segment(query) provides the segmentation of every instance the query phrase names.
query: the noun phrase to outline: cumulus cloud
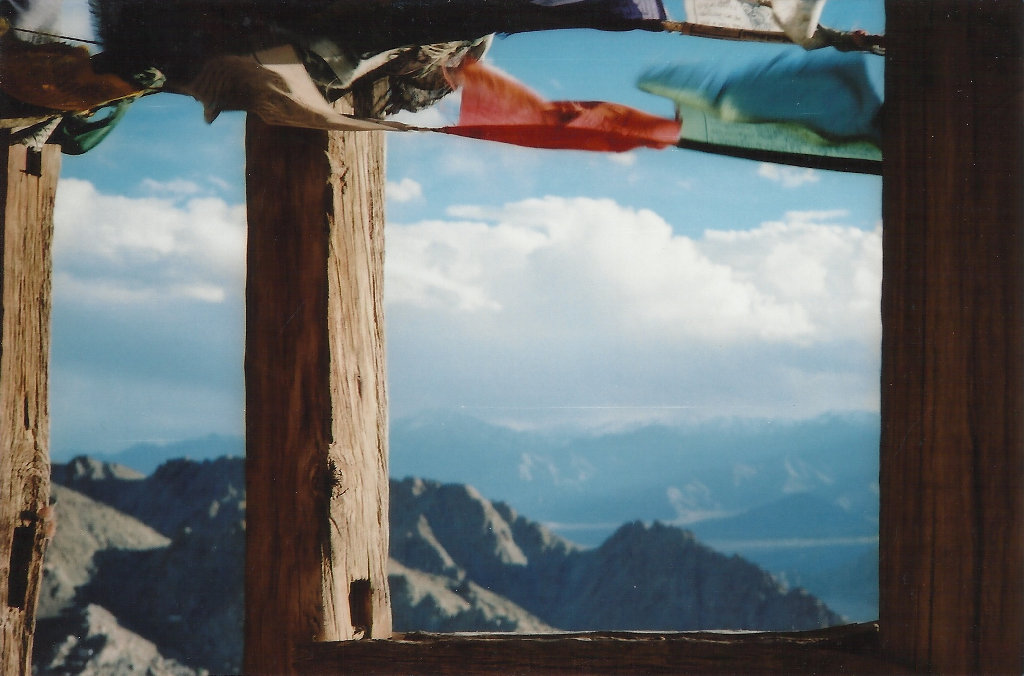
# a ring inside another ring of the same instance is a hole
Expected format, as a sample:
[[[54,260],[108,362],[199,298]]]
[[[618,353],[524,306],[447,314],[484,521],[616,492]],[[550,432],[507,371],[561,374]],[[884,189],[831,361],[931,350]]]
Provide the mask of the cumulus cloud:
[[[388,181],[386,185],[386,191],[387,199],[399,203],[403,203],[408,202],[422,198],[423,192],[421,184],[411,178],[405,177],[398,181]]]
[[[386,290],[394,402],[397,413],[419,406],[463,406],[507,423],[577,413],[614,421],[726,415],[777,415],[803,417],[831,410],[877,410],[881,233],[843,225],[844,212],[792,212],[748,230],[708,230],[698,239],[677,234],[670,223],[652,211],[628,208],[606,199],[544,197],[495,207],[464,206],[450,209],[448,219],[391,226],[388,237]]]
[[[809,183],[816,183],[821,179],[818,172],[809,168],[798,168],[766,163],[761,163],[758,168],[758,176],[779,184],[784,188],[797,188]]]
[[[751,230],[708,230],[700,240],[675,234],[670,224],[653,212],[622,207],[611,200],[549,197],[510,204],[498,208],[456,207],[448,211],[454,219],[393,226],[388,245],[388,295],[391,305],[407,304],[441,311],[503,314],[510,326],[543,325],[553,328],[599,327],[603,330],[649,331],[679,339],[727,342],[769,341],[804,344],[843,339],[863,339],[865,327],[876,325],[880,277],[880,230],[869,232],[835,223],[843,212],[791,212],[781,221],[766,222]],[[561,303],[572,310],[553,311]]]
[[[216,198],[196,196],[206,191],[187,181],[143,182],[141,188],[155,197],[131,198],[101,193],[88,181],[65,179],[60,182],[55,209],[52,376],[52,437],[55,450],[113,450],[137,441],[156,438],[179,439],[195,435],[197,431],[239,434],[242,428],[242,372],[245,209]]]
[[[426,408],[461,407],[498,422],[521,425],[581,422],[588,427],[730,415],[804,417],[831,410],[878,409],[880,229],[864,230],[844,224],[845,211],[791,212],[746,230],[709,229],[699,237],[682,236],[662,215],[603,199],[548,197],[494,206],[451,207],[443,219],[388,225],[386,275],[390,395],[395,416]],[[109,397],[141,387],[149,398],[122,397],[104,410],[118,425],[150,417],[164,391],[169,418],[160,434],[184,436],[189,414],[176,418],[192,392],[228,422],[218,431],[229,432],[239,423],[224,416],[240,401],[245,229],[243,207],[197,192],[187,183],[146,184],[150,197],[130,198],[100,193],[89,181],[65,179],[58,192],[55,219],[54,373],[56,442],[78,444],[93,415],[83,403],[89,391]]]
[[[110,303],[134,303],[172,297],[182,297],[205,302],[222,303],[227,295],[240,292],[244,279],[245,207],[228,204],[219,198],[194,196],[200,189],[194,184],[183,180],[170,183],[143,182],[144,190],[167,196],[136,198],[101,194],[90,182],[74,179],[61,180],[55,208],[55,232],[54,247],[56,292],[77,300]]]

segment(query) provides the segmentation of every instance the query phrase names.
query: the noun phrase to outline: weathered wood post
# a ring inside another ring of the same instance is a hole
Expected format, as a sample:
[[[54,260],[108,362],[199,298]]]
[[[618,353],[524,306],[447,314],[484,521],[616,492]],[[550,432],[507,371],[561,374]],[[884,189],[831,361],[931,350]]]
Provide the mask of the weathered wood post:
[[[387,414],[382,296],[384,213],[384,140],[381,132],[330,132],[271,127],[250,116],[247,125],[248,260],[246,337],[247,539],[245,673],[292,674],[294,646],[315,641],[390,637],[391,621],[387,573],[388,527]]]
[[[943,673],[1021,673],[1024,668],[1024,358],[1024,227],[1021,194],[1022,172],[1022,5],[1019,1],[889,0],[887,7],[886,115],[884,185],[881,539],[880,617],[883,642],[894,658]]]
[[[40,154],[9,142],[9,132],[0,131],[0,268],[0,674],[29,674],[36,607],[42,572],[42,560],[48,536],[49,459],[48,364],[50,341],[53,211],[60,160],[59,149],[47,145]]]

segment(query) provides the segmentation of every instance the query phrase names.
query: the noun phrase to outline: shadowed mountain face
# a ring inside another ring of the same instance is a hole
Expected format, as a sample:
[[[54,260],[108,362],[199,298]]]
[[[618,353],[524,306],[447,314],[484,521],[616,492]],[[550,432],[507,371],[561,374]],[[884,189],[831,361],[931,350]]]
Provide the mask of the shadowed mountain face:
[[[123,627],[114,615],[100,606],[88,604],[83,606],[73,606],[58,620],[54,619],[40,622],[35,637],[36,647],[33,662],[33,672],[37,674],[86,674],[98,676],[126,676],[140,674],[151,676],[197,676],[207,672],[190,668],[176,661],[163,656],[154,643]]]
[[[86,457],[76,457],[66,464],[54,465],[52,471],[53,482],[66,486],[138,519],[168,537],[173,537],[183,528],[218,531],[244,519],[244,461],[239,458],[222,458],[198,462],[182,459],[169,460],[158,467],[153,474],[146,476],[120,465],[102,462]]]
[[[43,572],[44,580],[37,610],[37,619],[56,617],[66,607],[74,602],[77,589],[88,582],[96,572],[99,564],[97,557],[108,551],[134,552],[155,550],[167,547],[171,543],[169,539],[135,518],[56,483],[50,493],[56,501],[59,517],[57,540],[47,549]]]
[[[409,479],[391,482],[391,587],[395,630],[537,632],[591,629],[811,629],[842,621],[822,603],[802,590],[787,590],[774,577],[739,557],[726,557],[697,542],[692,533],[661,524],[626,523],[598,548],[584,549],[517,513],[506,504],[490,502],[470,486]],[[239,458],[197,462],[174,459],[148,477],[119,466],[78,458],[53,470],[60,526],[48,552],[35,661],[37,674],[132,673],[177,674],[238,672],[241,665],[244,551],[244,463]]]
[[[59,523],[56,537],[47,550],[42,598],[48,600],[39,631],[81,656],[89,651],[74,641],[83,626],[109,626],[101,614],[82,614],[92,607],[112,615],[116,630],[106,650],[116,650],[123,636],[138,635],[155,644],[160,654],[173,660],[175,669],[207,669],[219,673],[238,673],[240,666],[243,607],[244,535],[244,465],[241,460],[169,461],[148,477],[119,466],[79,457],[64,465],[54,465],[52,473]],[[47,652],[54,648],[37,640],[36,665],[56,663],[58,667],[40,673],[67,673],[60,660]],[[86,661],[78,673],[108,674],[114,667]],[[131,662],[143,673],[153,665]],[[117,662],[120,673],[132,673],[128,667]],[[92,551],[88,562],[80,554],[85,551]]]
[[[412,479],[392,482],[392,557],[406,566],[461,580],[466,578],[508,598],[553,626],[567,630],[666,630],[733,629],[785,630],[816,628],[842,622],[840,618],[803,590],[788,590],[765,571],[738,557],[728,557],[698,543],[691,532],[660,524],[647,525],[637,522],[624,525],[598,548],[584,550],[520,515],[503,503],[490,503],[471,487]]]

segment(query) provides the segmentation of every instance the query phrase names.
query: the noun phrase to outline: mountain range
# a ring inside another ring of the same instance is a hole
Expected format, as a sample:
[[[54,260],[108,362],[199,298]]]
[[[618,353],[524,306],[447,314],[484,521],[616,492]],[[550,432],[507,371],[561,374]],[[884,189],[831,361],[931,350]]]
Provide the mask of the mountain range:
[[[777,578],[740,557],[721,554],[700,543],[692,532],[660,523],[626,522],[597,548],[581,547],[469,486],[411,478],[392,482],[390,581],[395,630],[538,632],[595,629],[808,629],[839,623],[844,620],[806,590],[789,588]],[[244,462],[237,458],[167,461],[148,476],[119,465],[82,457],[52,468],[59,527],[45,560],[34,664],[37,674],[164,674],[237,673],[240,667],[243,607],[244,525]]]
[[[877,414],[835,414],[798,422],[755,419],[719,420],[673,426],[645,426],[599,433],[517,430],[455,413],[434,413],[394,420],[390,427],[390,468],[392,477],[429,477],[443,482],[469,484],[491,499],[506,502],[571,541],[596,548],[627,521],[658,522],[687,528],[718,551],[740,554],[795,586],[804,586],[844,615],[859,622],[877,619],[878,452],[879,422]],[[245,445],[241,438],[210,436],[167,445],[141,444],[101,458],[148,473],[170,458],[208,459],[223,455],[242,457]]]

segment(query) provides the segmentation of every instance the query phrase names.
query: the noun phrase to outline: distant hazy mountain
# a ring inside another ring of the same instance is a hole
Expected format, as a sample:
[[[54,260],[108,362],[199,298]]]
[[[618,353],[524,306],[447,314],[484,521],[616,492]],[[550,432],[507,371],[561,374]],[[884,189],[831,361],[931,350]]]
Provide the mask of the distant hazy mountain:
[[[877,495],[879,420],[875,414],[829,415],[806,421],[719,420],[680,426],[649,426],[610,433],[593,434],[520,431],[490,424],[469,416],[445,413],[393,420],[390,429],[391,473],[394,477],[417,476],[476,486],[484,495],[513,504],[541,522],[555,524],[558,531],[588,545],[598,545],[622,523],[629,520],[660,521],[682,525],[762,507],[790,495],[808,493],[873,522],[877,519]],[[240,437],[208,436],[169,444],[142,444],[94,457],[148,474],[170,459],[185,458],[200,461],[224,456],[244,457],[244,441]],[[66,461],[70,456],[54,455]]]
[[[877,499],[879,424],[877,415],[859,414],[825,416],[808,421],[780,422],[757,420],[714,421],[677,427],[651,426],[598,435],[565,435],[515,430],[491,425],[471,417],[448,414],[393,420],[390,437],[392,477],[419,476],[472,485],[493,499],[504,500],[541,522],[555,524],[555,529],[585,544],[597,545],[625,520],[660,521],[685,525],[711,517],[726,516],[765,506],[791,494],[808,493],[870,521],[877,520]]]
[[[807,592],[786,589],[774,577],[740,558],[723,556],[698,543],[692,534],[671,526],[628,523],[598,549],[584,550],[501,503],[493,503],[468,486],[409,479],[392,483],[392,566],[390,576],[396,630],[544,632],[559,629],[815,628],[841,620]],[[39,674],[75,673],[185,675],[209,670],[218,673],[239,671],[241,655],[244,534],[242,460],[171,461],[146,478],[117,466],[80,458],[53,468],[60,526],[48,552],[43,594],[49,605],[36,639],[36,669]]]
[[[574,541],[594,547],[605,541],[624,521],[659,521],[693,530],[699,538],[728,553],[738,553],[794,584],[804,585],[854,621],[877,619],[877,567],[861,570],[877,553],[879,420],[874,414],[831,415],[805,421],[721,420],[676,427],[651,426],[591,436],[518,431],[492,425],[467,416],[447,414],[395,420],[391,427],[391,476],[425,476],[472,485],[491,498],[504,500]]]
[[[93,453],[89,455],[107,463],[123,466],[144,474],[150,474],[159,466],[172,459],[210,460],[222,457],[245,457],[245,443],[243,437],[211,434],[206,436],[164,444],[154,443],[141,443],[107,453]],[[64,452],[54,454],[55,459],[67,462],[70,458],[85,455],[73,453]]]

